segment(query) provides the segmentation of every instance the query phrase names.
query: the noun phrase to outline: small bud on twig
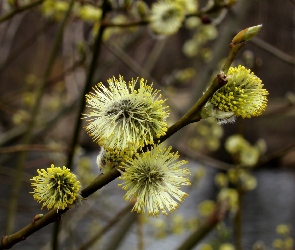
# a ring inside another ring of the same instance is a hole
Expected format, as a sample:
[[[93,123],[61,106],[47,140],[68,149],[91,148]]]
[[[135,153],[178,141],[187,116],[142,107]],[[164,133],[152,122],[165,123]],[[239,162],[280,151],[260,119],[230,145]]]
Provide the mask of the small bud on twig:
[[[245,42],[251,39],[252,37],[256,36],[262,27],[262,24],[260,25],[249,27],[241,31],[233,38],[232,43],[238,43]]]
[[[41,219],[43,216],[43,214],[37,214],[33,219],[32,224],[33,224],[37,221]]]

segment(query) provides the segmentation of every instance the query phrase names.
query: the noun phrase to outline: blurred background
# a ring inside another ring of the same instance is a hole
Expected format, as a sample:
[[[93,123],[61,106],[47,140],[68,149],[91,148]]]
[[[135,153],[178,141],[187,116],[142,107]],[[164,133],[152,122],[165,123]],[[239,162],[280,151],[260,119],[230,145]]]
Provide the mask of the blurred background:
[[[295,2],[291,0],[252,0],[222,1],[200,0],[195,2],[199,15],[188,15],[177,33],[167,37],[153,33],[147,22],[140,22],[141,18],[150,12],[138,13],[138,1],[110,1],[110,10],[104,21],[115,25],[106,28],[103,34],[95,69],[91,82],[92,86],[99,82],[106,84],[107,79],[120,74],[127,80],[138,77],[143,77],[161,92],[170,107],[169,126],[181,118],[202,94],[214,76],[220,70],[229,51],[229,44],[237,32],[247,27],[264,24],[258,36],[248,41],[237,56],[234,65],[241,64],[250,69],[261,79],[269,93],[267,109],[260,117],[248,119],[238,118],[235,123],[220,126],[213,120],[209,119],[187,126],[164,143],[168,146],[172,144],[174,150],[178,150],[182,158],[188,159],[192,174],[191,179],[192,185],[185,190],[189,195],[179,209],[167,217],[150,218],[130,212],[130,205],[123,199],[124,191],[117,185],[121,182],[116,180],[103,188],[63,216],[59,237],[59,249],[171,249],[175,249],[195,230],[205,221],[217,205],[218,194],[224,188],[234,188],[242,198],[240,214],[243,249],[293,249],[295,217],[295,177],[294,173],[295,159]],[[36,169],[66,165],[73,152],[72,168],[85,188],[99,173],[95,161],[100,148],[86,133],[82,125],[77,136],[75,125],[81,117],[79,106],[84,98],[84,87],[89,78],[89,71],[100,22],[102,0],[77,0],[66,23],[53,67],[48,70],[61,23],[69,6],[69,1],[47,0],[42,1],[20,0],[0,0],[0,214],[0,234],[4,235],[18,231],[32,221],[34,215],[47,212],[32,198],[30,179],[37,174]],[[232,207],[224,220],[193,249],[215,249],[232,250],[236,243],[237,233],[235,222],[238,207]],[[54,225],[49,225],[15,246],[14,249],[50,249]],[[241,178],[245,188],[241,193],[231,175],[237,163],[246,167]],[[230,151],[230,142],[235,139],[243,144],[245,155]],[[222,6],[200,15],[200,11],[211,4]],[[34,124],[29,126],[36,104],[39,103]],[[101,230],[117,219],[121,219],[100,235]],[[92,237],[96,239],[90,247],[82,248]],[[155,1],[144,1],[150,9]],[[24,11],[23,7],[35,3]],[[139,25],[123,25],[132,22]],[[74,142],[75,150],[70,150]]]

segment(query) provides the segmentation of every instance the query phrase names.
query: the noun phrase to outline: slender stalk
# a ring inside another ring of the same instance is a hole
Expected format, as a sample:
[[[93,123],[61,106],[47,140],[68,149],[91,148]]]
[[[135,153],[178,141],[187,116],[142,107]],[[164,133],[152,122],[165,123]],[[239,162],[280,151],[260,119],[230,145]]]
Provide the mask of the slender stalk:
[[[243,249],[242,244],[242,203],[243,191],[239,187],[237,188],[238,194],[238,209],[234,219],[234,224],[235,240],[236,250],[241,250]]]
[[[58,234],[61,228],[61,222],[62,224],[61,220],[57,220],[55,224],[54,222],[53,230],[52,243],[52,248],[50,249],[55,250],[59,249],[58,248],[59,238],[58,239],[59,234]]]
[[[94,235],[84,244],[81,246],[80,247],[78,250],[86,250],[93,246],[101,237],[111,229],[114,228],[112,227],[118,223],[126,213],[130,212],[131,209],[134,204],[130,203],[126,206],[116,214],[112,220],[104,227],[100,230]]]
[[[0,25],[3,21],[4,22],[11,18],[15,15],[32,8],[42,3],[45,0],[39,0],[37,1],[36,1],[21,7],[16,9],[0,18]]]
[[[35,125],[37,116],[40,110],[41,102],[44,92],[46,83],[48,80],[54,65],[55,60],[58,53],[59,47],[62,40],[63,34],[64,29],[74,3],[74,0],[72,0],[68,10],[59,28],[57,35],[50,58],[45,71],[42,83],[41,83],[37,92],[36,101],[32,111],[30,120],[27,127],[23,140],[23,144],[27,145],[31,143],[33,129]],[[17,171],[12,188],[8,210],[7,220],[6,225],[6,233],[8,234],[13,231],[15,216],[17,205],[18,196],[20,188],[23,171],[24,165],[27,158],[27,152],[22,152],[18,158],[17,167]]]
[[[44,134],[45,133],[50,129],[62,118],[63,118],[77,108],[77,101],[73,101],[73,102],[66,106],[59,112],[55,115],[44,122],[38,130],[33,132],[33,137],[39,136]],[[11,143],[12,142],[18,139],[26,130],[26,126],[25,125],[21,125],[12,129],[6,133],[1,137],[0,138],[0,146]]]
[[[145,25],[149,24],[149,22],[144,20],[142,21],[138,21],[127,23],[120,24],[116,23],[108,23],[104,22],[102,23],[102,27],[122,27],[120,28],[127,27],[131,27]]]
[[[81,96],[80,105],[77,114],[75,128],[73,133],[71,145],[70,146],[66,164],[67,168],[71,169],[73,161],[75,149],[79,138],[79,134],[82,122],[80,115],[83,111],[85,107],[85,96],[90,89],[93,81],[93,78],[97,64],[98,59],[101,49],[102,42],[102,38],[105,27],[101,26],[95,40],[94,47],[91,64],[88,72],[86,81],[83,92]],[[52,242],[52,250],[58,250],[58,236],[60,225],[56,225],[62,222],[58,220],[54,228]],[[102,7],[103,10],[101,18],[101,23],[105,16],[108,10],[108,1],[104,0]]]
[[[78,110],[77,112],[78,116],[77,117],[74,131],[70,148],[70,152],[67,159],[67,165],[66,163],[67,168],[71,169],[73,160],[74,150],[79,138],[79,134],[82,122],[80,115],[83,111],[85,107],[85,103],[86,101],[85,96],[90,90],[93,83],[93,79],[95,71],[97,67],[97,64],[99,56],[101,50],[102,40],[103,33],[105,29],[105,27],[101,26],[95,40],[95,42],[93,46],[93,50],[92,59],[87,76],[87,77],[83,92],[81,95],[80,105]],[[104,19],[106,14],[108,10],[108,1],[104,0],[102,7],[103,10],[101,18],[101,22]]]
[[[118,46],[114,44],[106,44],[105,42],[104,46],[113,53],[124,63],[136,74],[140,76],[151,80],[154,84],[159,86],[159,85],[155,79],[150,75],[150,73],[143,68],[130,56],[122,49]]]
[[[275,56],[285,62],[292,65],[295,65],[295,57],[286,53],[274,46],[261,39],[257,37],[254,37],[250,39],[250,42],[254,44],[264,50]]]
[[[137,214],[137,226],[138,228],[137,232],[138,246],[138,250],[144,250],[144,243],[143,228],[143,224],[142,219],[143,219],[141,214]]]
[[[295,143],[291,143],[293,144],[290,144],[270,154],[265,156],[257,163],[255,167],[257,167],[265,165],[270,162],[279,159],[291,151],[294,150],[295,146]]]
[[[170,127],[166,134],[158,140],[161,142],[164,141],[181,128],[191,123],[199,121],[201,119],[200,114],[202,108],[215,92],[222,87],[227,83],[226,78],[226,76],[222,74],[218,74],[214,79],[212,83],[206,91],[200,98],[193,106],[180,120]],[[245,44],[246,43],[236,43],[238,44],[231,43],[230,48],[229,54],[225,63],[222,69],[222,71],[226,74],[235,57],[239,51]]]
[[[67,209],[61,210],[54,209],[50,211],[37,221],[32,222],[22,229],[14,234],[6,236],[3,236],[0,242],[0,250],[4,249],[8,249],[12,247],[16,244],[26,239],[26,238],[42,228],[48,225],[61,219],[61,215],[68,211],[70,209],[66,208]],[[115,179],[121,175],[117,170],[117,169],[113,169],[107,173],[99,175],[93,182],[81,191],[82,198],[86,198],[93,193]]]
[[[8,67],[23,53],[31,46],[35,46],[35,42],[40,35],[44,34],[44,31],[48,31],[53,25],[53,22],[51,21],[43,25],[43,27],[38,30],[31,36],[26,40],[22,42],[22,44],[12,51],[10,53],[4,61],[2,58],[2,62],[3,62],[0,66],[0,73],[2,73]]]
[[[28,145],[20,145],[8,147],[0,147],[0,154],[15,153],[15,152],[24,151],[47,151],[52,152],[56,151],[58,152],[63,151],[66,149],[64,148],[52,148],[52,147],[39,144],[32,144]]]
[[[150,73],[155,66],[158,59],[161,54],[161,53],[165,47],[167,40],[168,39],[164,39],[162,40],[156,40],[156,41],[153,46],[153,47],[150,52],[144,63],[143,68],[145,71]]]
[[[186,239],[177,249],[178,250],[189,250],[193,248],[196,244],[200,242],[200,240],[204,238],[211,230],[215,228],[215,227],[219,222],[223,220],[228,211],[229,207],[229,202],[227,201],[223,201],[225,202],[221,202],[204,223]]]
[[[222,69],[222,71],[225,73],[223,74],[227,74],[228,70],[232,63],[235,58],[236,55],[239,51],[245,44],[245,42],[241,42],[243,43],[231,43],[230,45],[230,49],[229,56],[228,56],[226,61]]]
[[[227,7],[226,5],[216,4],[215,0],[214,3],[214,4],[208,8],[206,9],[201,10],[195,13],[190,14],[186,15],[186,19],[187,18],[195,16],[198,17],[202,17],[203,15],[212,13],[217,12],[222,9]],[[138,21],[134,21],[134,22],[120,24],[111,22],[104,22],[103,21],[102,26],[107,27],[129,27],[138,26],[147,25],[151,22],[148,20],[142,20]]]
[[[123,240],[126,236],[131,227],[134,223],[136,221],[137,213],[128,213],[118,227],[116,227],[115,231],[111,236],[111,240],[109,240],[107,246],[102,247],[101,249],[104,250],[114,250],[118,249]]]

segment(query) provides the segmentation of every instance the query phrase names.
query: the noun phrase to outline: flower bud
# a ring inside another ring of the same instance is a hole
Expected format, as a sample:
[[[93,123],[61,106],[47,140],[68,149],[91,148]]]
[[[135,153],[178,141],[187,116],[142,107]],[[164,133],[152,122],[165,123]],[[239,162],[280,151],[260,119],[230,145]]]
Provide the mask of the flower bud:
[[[262,27],[262,24],[260,25],[249,27],[241,31],[233,38],[232,43],[238,43],[245,42],[251,39],[252,37],[256,36]]]

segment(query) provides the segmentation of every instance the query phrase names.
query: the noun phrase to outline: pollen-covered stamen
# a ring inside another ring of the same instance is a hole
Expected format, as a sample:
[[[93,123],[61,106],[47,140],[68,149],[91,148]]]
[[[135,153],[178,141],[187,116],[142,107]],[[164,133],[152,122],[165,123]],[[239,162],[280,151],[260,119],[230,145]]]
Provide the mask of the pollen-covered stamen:
[[[146,85],[145,79],[141,79],[139,88],[135,90],[137,80],[133,80],[128,83],[128,86],[121,76],[118,80],[114,78],[108,80],[109,84],[109,89],[102,85],[97,85],[94,89],[95,93],[90,93],[86,96],[86,100],[90,109],[89,114],[85,114],[88,124],[85,129],[99,144],[109,150],[113,149],[117,151],[121,151],[127,148],[134,148],[134,152],[145,144],[153,143],[154,139],[166,134],[167,128],[166,117],[168,116],[167,107],[163,107],[164,100],[162,100],[158,90],[154,90],[151,86]]]
[[[60,209],[64,209],[81,200],[80,190],[81,186],[79,181],[77,181],[76,176],[70,172],[70,170],[64,167],[62,168],[52,166],[46,170],[42,169],[37,171],[39,175],[32,178],[32,185],[34,188],[33,195],[34,199],[41,203],[43,203],[42,207],[46,206],[48,209],[55,208]]]
[[[133,208],[133,210],[139,213],[147,211],[149,216],[158,216],[161,211],[165,215],[166,215],[179,207],[179,202],[182,202],[187,195],[187,194],[179,189],[183,185],[190,185],[190,181],[185,177],[190,174],[189,169],[185,168],[179,169],[180,166],[186,163],[186,161],[176,161],[178,157],[177,153],[170,153],[171,147],[167,149],[162,149],[161,147],[157,147],[151,151],[137,155],[133,158],[128,158],[122,165],[125,170],[120,178],[126,182],[121,185],[124,190],[128,190],[124,197],[127,200],[132,200],[135,196],[137,200]]]
[[[109,107],[109,110],[106,110],[106,111],[105,115],[110,117],[111,119],[114,118],[114,121],[117,123],[121,121],[123,120],[121,119],[128,119],[130,116],[131,111],[132,107],[132,103],[128,99],[126,100],[122,100],[119,102],[115,103]]]
[[[266,109],[268,91],[265,89],[263,87],[262,81],[249,70],[242,66],[238,66],[237,68],[230,68],[228,72],[228,83],[223,87],[218,90],[212,97],[209,101],[214,107],[217,111],[233,112],[235,116],[240,116],[244,118],[249,118],[252,116],[258,116]]]
[[[163,181],[164,174],[163,176],[163,174],[158,172],[154,170],[151,170],[151,171],[147,173],[145,177],[143,178],[147,179],[145,180],[151,183],[161,183],[159,182]]]

